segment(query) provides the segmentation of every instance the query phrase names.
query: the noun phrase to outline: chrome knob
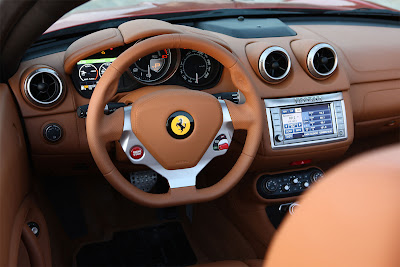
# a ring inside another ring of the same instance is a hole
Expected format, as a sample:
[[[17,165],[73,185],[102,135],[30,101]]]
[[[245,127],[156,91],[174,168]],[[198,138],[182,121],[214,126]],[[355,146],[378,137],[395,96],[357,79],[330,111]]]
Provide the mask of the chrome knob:
[[[283,142],[284,138],[283,139],[283,135],[279,134],[275,136],[275,141],[279,142]]]

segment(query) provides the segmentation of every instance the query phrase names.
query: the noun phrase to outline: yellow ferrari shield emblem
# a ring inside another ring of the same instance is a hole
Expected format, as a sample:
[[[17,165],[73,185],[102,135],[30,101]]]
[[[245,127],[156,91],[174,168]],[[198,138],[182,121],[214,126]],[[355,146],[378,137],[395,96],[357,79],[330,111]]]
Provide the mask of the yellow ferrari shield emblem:
[[[194,126],[194,121],[192,117],[189,113],[182,111],[177,111],[170,115],[167,121],[167,130],[169,134],[173,137],[177,139],[183,139],[187,137],[193,132]]]
[[[172,120],[171,124],[171,128],[174,133],[181,136],[184,135],[190,131],[191,125],[190,121],[187,117],[183,115],[179,115]]]

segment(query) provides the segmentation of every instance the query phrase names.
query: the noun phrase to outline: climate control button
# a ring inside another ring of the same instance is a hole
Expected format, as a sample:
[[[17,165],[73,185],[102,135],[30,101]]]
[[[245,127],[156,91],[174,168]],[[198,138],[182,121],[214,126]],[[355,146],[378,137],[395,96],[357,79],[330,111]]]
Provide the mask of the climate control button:
[[[266,183],[266,187],[267,191],[272,193],[276,191],[278,188],[278,183],[276,181],[272,180],[268,180]]]
[[[290,191],[290,185],[286,184],[282,186],[282,191],[286,192]]]
[[[291,179],[291,182],[294,184],[299,184],[300,182],[299,178],[295,177]]]

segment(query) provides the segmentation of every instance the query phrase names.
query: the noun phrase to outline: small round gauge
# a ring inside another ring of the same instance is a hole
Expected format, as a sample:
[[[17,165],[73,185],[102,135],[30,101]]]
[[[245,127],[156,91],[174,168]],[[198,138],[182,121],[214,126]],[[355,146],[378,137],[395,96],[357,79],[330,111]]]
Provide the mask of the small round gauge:
[[[99,68],[99,73],[100,77],[102,77],[104,73],[111,64],[111,62],[105,62],[107,63],[103,63]]]
[[[156,84],[162,82],[167,78],[168,78],[167,74],[170,68],[171,64],[171,52],[168,48],[148,55],[140,59],[131,66],[131,70],[134,77],[140,82],[147,84]]]
[[[98,79],[98,74],[99,76],[98,69],[92,64],[86,64],[82,66],[81,66],[79,70],[79,76],[82,82],[83,81],[94,81]]]
[[[185,82],[193,86],[203,86],[208,84],[214,80],[217,75],[219,70],[219,66],[215,59],[202,52],[194,50],[189,50],[181,57],[183,58],[180,65],[180,72],[181,76]]]

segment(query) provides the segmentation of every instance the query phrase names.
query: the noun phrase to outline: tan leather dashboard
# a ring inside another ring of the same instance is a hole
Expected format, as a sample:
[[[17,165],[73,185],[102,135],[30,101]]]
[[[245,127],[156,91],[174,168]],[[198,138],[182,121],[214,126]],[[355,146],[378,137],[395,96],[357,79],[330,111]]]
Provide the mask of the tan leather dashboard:
[[[279,151],[272,150],[267,127],[259,152],[259,156],[255,165],[269,162],[282,167],[304,155],[311,158],[321,158],[325,160],[342,155],[353,142],[354,131],[376,128],[370,126],[375,124],[381,126],[378,131],[390,129],[400,125],[382,127],[394,120],[400,121],[400,61],[393,58],[400,59],[400,35],[398,29],[379,27],[331,25],[296,25],[290,26],[297,34],[297,36],[250,39],[240,39],[217,33],[155,20],[135,20],[121,25],[116,29],[108,29],[93,33],[76,41],[64,52],[57,53],[22,62],[18,71],[9,81],[24,118],[33,155],[60,155],[89,153],[84,120],[77,117],[76,112],[78,106],[88,104],[89,100],[82,97],[75,89],[70,76],[74,67],[78,61],[105,49],[131,43],[142,38],[171,33],[189,33],[196,34],[222,45],[236,55],[247,69],[262,99],[314,95],[335,92],[343,92],[347,115],[348,139],[340,142]],[[50,108],[40,108],[30,103],[24,93],[24,83],[30,73],[42,67],[50,68],[57,72],[64,84],[65,94],[61,102]],[[263,79],[258,70],[258,60],[263,51],[272,46],[283,47],[289,54],[292,66],[286,79],[276,84],[269,83]],[[334,47],[338,56],[338,68],[328,79],[317,79],[312,77],[307,69],[305,56],[314,44],[327,43]],[[43,127],[49,123],[56,123],[63,128],[63,138],[58,142],[50,143],[43,138]],[[214,93],[237,91],[225,69],[218,84],[205,92]],[[125,94],[118,94],[115,98],[117,102]],[[366,128],[364,123],[370,123]]]

